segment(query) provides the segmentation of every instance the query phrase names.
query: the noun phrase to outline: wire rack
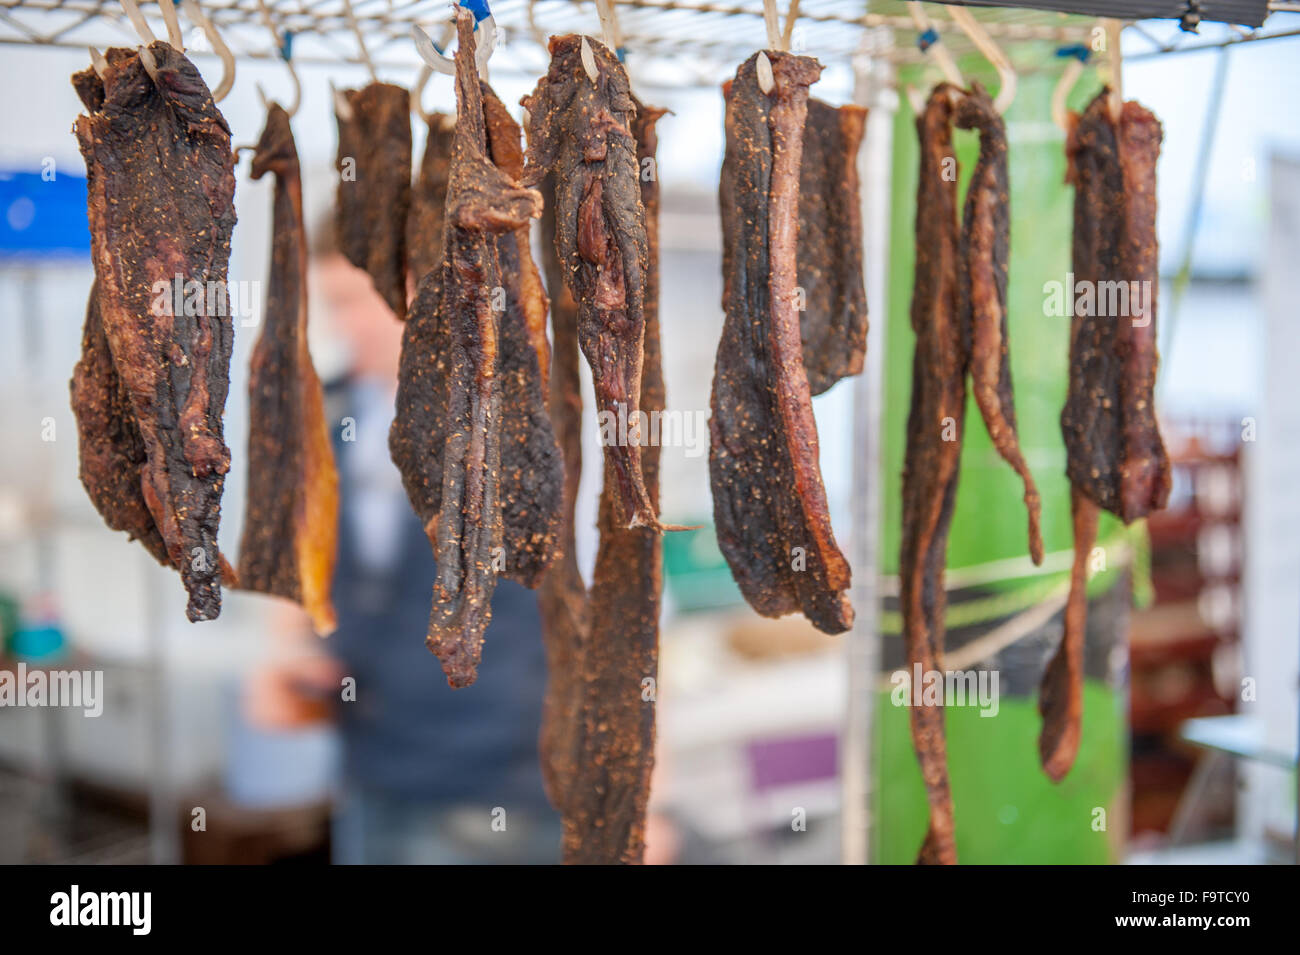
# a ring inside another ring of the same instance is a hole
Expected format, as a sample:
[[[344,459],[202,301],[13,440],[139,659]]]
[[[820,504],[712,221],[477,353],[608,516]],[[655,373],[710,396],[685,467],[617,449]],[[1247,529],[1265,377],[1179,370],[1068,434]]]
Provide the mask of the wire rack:
[[[664,85],[712,84],[735,69],[735,63],[766,45],[762,0],[615,0],[625,47],[636,69],[654,71],[654,81]],[[863,53],[899,63],[919,62],[924,56],[916,45],[918,31],[902,0],[802,0],[791,45],[830,64]],[[139,41],[117,0],[0,0],[0,44],[28,44],[74,48],[136,45]],[[501,47],[493,58],[493,71],[537,74],[546,68],[545,36],[573,32],[600,33],[594,0],[494,0],[492,9],[500,30]],[[413,70],[418,62],[410,37],[410,25],[417,22],[434,33],[453,16],[449,0],[351,0],[351,11],[370,56],[379,69]],[[359,63],[362,58],[344,0],[266,0],[277,30],[291,35],[294,60],[301,63]],[[1095,19],[1029,9],[978,7],[973,13],[1022,70],[1053,64],[1052,48],[1088,41]],[[1207,23],[1202,37],[1179,32],[1174,24],[1144,25],[1141,56],[1300,33],[1300,15],[1273,16],[1264,29],[1248,30]],[[258,0],[201,0],[201,5],[238,58],[265,59],[276,56],[275,47],[260,18]],[[969,40],[952,24],[944,5],[927,3],[927,11],[957,57],[973,50]],[[182,16],[189,51],[201,56],[211,51],[204,35]],[[166,35],[156,0],[142,0],[141,6],[158,36]],[[1300,4],[1277,2],[1270,9],[1300,11]],[[1279,19],[1287,20],[1280,32],[1271,27]]]

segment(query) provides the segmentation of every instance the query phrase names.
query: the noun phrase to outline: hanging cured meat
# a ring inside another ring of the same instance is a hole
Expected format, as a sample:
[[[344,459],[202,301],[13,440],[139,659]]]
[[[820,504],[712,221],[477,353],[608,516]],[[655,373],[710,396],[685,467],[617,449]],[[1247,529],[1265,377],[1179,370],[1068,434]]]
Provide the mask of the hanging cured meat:
[[[916,338],[903,479],[903,522],[900,555],[900,600],[909,672],[932,673],[942,671],[946,605],[944,575],[948,537],[956,499],[969,374],[977,405],[994,446],[1024,481],[1031,559],[1042,562],[1039,495],[1019,448],[1009,365],[1006,306],[1009,199],[1005,127],[986,91],[976,82],[968,92],[944,83],[934,89],[917,121],[921,152],[915,225],[916,259],[911,321]],[[917,862],[949,865],[957,861],[951,795],[946,760],[942,702],[910,707],[913,737],[929,802],[929,825]],[[980,131],[980,155],[969,184],[961,228],[957,219],[957,165],[952,146],[952,125]]]
[[[943,83],[934,89],[916,123],[921,147],[915,223],[916,258],[910,322],[916,337],[903,478],[902,536],[899,564],[903,632],[910,673],[919,664],[925,674],[940,670],[943,647],[946,598],[944,586],[947,540],[955,501],[966,403],[966,345],[959,313],[960,234],[957,222],[957,176],[944,173],[954,166],[951,137],[954,103],[961,91]],[[929,826],[918,862],[950,864],[956,861],[951,794],[947,770],[942,706],[910,706],[913,738],[929,803]]]
[[[744,62],[726,94],[726,147],[719,189],[722,215],[725,324],[718,348],[711,404],[710,473],[718,543],[745,598],[761,615],[775,617],[801,610],[820,630],[837,634],[849,628],[854,615],[848,600],[850,569],[834,539],[818,462],[819,446],[801,345],[796,286],[800,163],[809,86],[822,69],[814,59],[767,51]],[[760,56],[768,56],[774,81],[770,94],[760,90],[755,69]]]
[[[562,266],[556,253],[553,178],[547,177],[540,183],[544,204],[541,226],[542,245],[540,255],[551,296],[552,360],[550,374],[549,411],[563,459],[563,500],[557,558],[543,578],[537,591],[547,663],[547,685],[540,732],[540,751],[543,781],[550,802],[561,814],[565,811],[570,783],[579,778],[576,733],[580,658],[590,634],[590,617],[586,588],[577,563],[575,524],[576,501],[582,472],[581,420],[583,407],[581,388],[577,305],[564,283]]]
[[[1170,489],[1170,466],[1154,412],[1154,388],[1157,365],[1155,297],[1158,280],[1158,244],[1156,234],[1156,168],[1162,135],[1157,118],[1134,101],[1112,111],[1110,90],[1103,90],[1074,122],[1067,144],[1070,180],[1075,187],[1073,265],[1076,286],[1093,290],[1093,307],[1076,308],[1071,323],[1069,388],[1061,419],[1071,485],[1075,551],[1064,638],[1043,676],[1039,705],[1044,719],[1038,747],[1045,773],[1058,782],[1073,766],[1081,734],[1083,661],[1088,559],[1096,536],[1099,509],[1109,511],[1128,523],[1165,506]],[[1130,308],[1116,307],[1121,291]],[[1107,302],[1108,289],[1118,297]]]
[[[813,98],[808,99],[799,187],[798,284],[802,292],[801,335],[804,363],[811,395],[821,394],[842,378],[861,373],[866,353],[868,319],[863,277],[862,225],[857,157],[865,127],[867,110],[851,104],[836,108]]]
[[[126,530],[179,571],[189,596],[186,615],[192,621],[216,618],[220,610],[220,586],[224,565],[217,543],[221,495],[231,456],[224,442],[222,417],[228,386],[233,330],[226,299],[226,272],[235,217],[233,162],[229,130],[196,68],[168,43],[154,42],[141,52],[110,49],[102,84],[87,70],[73,80],[87,108],[75,128],[87,168],[92,258],[98,279],[89,304],[83,354],[73,381],[73,403],[80,428],[83,482],[110,527]],[[110,430],[96,436],[100,422]]]
[[[562,456],[547,408],[547,382],[550,364],[550,348],[545,331],[549,303],[530,249],[530,223],[525,223],[515,230],[501,234],[496,240],[504,301],[500,324],[497,378],[506,412],[501,419],[501,503],[504,523],[505,575],[533,589],[555,556],[563,507],[564,477]],[[520,128],[486,83],[482,86],[488,146],[492,162],[514,182],[522,177],[524,162]]]
[[[573,747],[578,775],[570,781],[564,809],[564,860],[569,863],[640,863],[644,852],[644,825],[654,759],[655,719],[662,553],[661,535],[653,527],[625,527],[619,517],[618,482],[613,466],[607,461],[598,519],[600,538],[590,595],[590,633],[579,658]],[[644,300],[645,328],[641,406],[647,413],[665,410],[658,313],[658,220],[659,194],[657,177],[643,177],[640,190],[646,214],[648,252]],[[637,104],[632,126],[639,161],[654,159],[657,148],[656,123],[665,111]],[[642,448],[641,465],[645,486],[656,509],[659,496],[659,447]]]
[[[625,71],[613,53],[602,44],[576,35],[550,38],[551,65],[533,93],[522,101],[531,115],[526,184],[534,186],[550,175],[555,181],[555,241],[566,284],[578,304],[578,339],[592,371],[607,458],[614,467],[621,496],[621,518],[629,526],[647,526],[663,530],[644,484],[641,463],[640,395],[642,384],[645,286],[648,250],[635,144],[630,128],[634,108]],[[595,78],[588,77],[582,45],[586,44]]]
[[[424,277],[441,263],[441,247],[445,201],[450,170],[451,150],[455,126],[454,117],[439,113],[429,115],[425,151],[411,194],[410,207],[406,224],[406,248],[408,273],[417,286]]]
[[[142,471],[147,463],[147,455],[130,397],[114,364],[99,306],[97,286],[93,285],[88,301],[80,357],[70,383],[72,408],[77,422],[81,481],[98,512],[112,530],[126,531],[131,539],[138,539],[163,566],[172,566],[164,541],[145,500],[141,482]]]
[[[335,108],[338,127],[336,226],[339,248],[353,265],[370,273],[375,288],[400,321],[406,318],[407,284],[406,224],[411,192],[412,146],[409,93],[397,85],[374,82],[361,89],[341,91]]]
[[[390,434],[390,448],[409,497],[433,545],[438,566],[427,640],[453,687],[469,686],[475,679],[497,574],[513,567],[522,574],[536,558],[531,554],[521,561],[507,550],[503,503],[513,492],[504,483],[511,456],[533,447],[503,450],[504,350],[520,339],[501,327],[537,303],[507,304],[513,281],[503,281],[498,240],[521,229],[540,212],[540,194],[524,188],[490,161],[482,91],[474,62],[473,16],[462,9],[457,14],[459,46],[456,56],[457,119],[446,205],[441,264],[422,280],[403,339],[396,414]],[[554,453],[551,482],[561,488],[559,452]],[[528,519],[552,520],[539,505]],[[535,414],[535,408],[510,407],[510,414]],[[540,378],[531,390],[540,402]]]
[[[251,177],[256,180],[271,172],[275,177],[272,225],[272,254],[263,327],[252,355],[249,391],[250,422],[247,507],[240,551],[239,578],[243,588],[288,598],[304,606],[318,635],[333,632],[335,616],[330,594],[336,555],[338,514],[338,477],[324,413],[322,388],[311,360],[307,338],[307,246],[303,215],[301,174],[288,112],[272,103],[252,160]]]
[[[967,190],[960,250],[963,279],[960,288],[960,318],[970,353],[968,365],[975,399],[995,449],[1022,479],[1028,519],[1029,549],[1034,564],[1043,562],[1039,493],[1019,447],[1009,360],[1007,328],[1007,298],[1009,231],[1010,218],[1005,124],[984,88],[976,81],[960,101],[953,118],[959,128],[979,130],[980,153]]]

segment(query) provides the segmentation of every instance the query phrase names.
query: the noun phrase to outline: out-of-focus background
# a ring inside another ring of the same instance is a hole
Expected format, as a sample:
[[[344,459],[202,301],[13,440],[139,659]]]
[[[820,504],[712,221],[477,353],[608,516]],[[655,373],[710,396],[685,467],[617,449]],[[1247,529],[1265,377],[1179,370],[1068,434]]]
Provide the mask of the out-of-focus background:
[[[1084,742],[1076,771],[1057,787],[1043,779],[1036,762],[1036,680],[1060,633],[1060,613],[1007,629],[1059,596],[1071,541],[1057,416],[1064,396],[1068,319],[1047,314],[1044,286],[1068,272],[1072,193],[1064,183],[1063,133],[1050,122],[1050,97],[1062,63],[1047,42],[1015,59],[1033,59],[1008,118],[1012,181],[1011,348],[1023,442],[1044,493],[1045,572],[1032,574],[1023,559],[1024,518],[1014,483],[974,424],[968,439],[950,554],[950,667],[999,673],[997,717],[950,707],[948,725],[960,853],[967,862],[1295,862],[1297,689],[1300,636],[1300,338],[1293,329],[1300,286],[1293,260],[1300,234],[1300,131],[1292,91],[1300,85],[1300,37],[1160,56],[1138,56],[1177,32],[1173,23],[1145,22],[1125,34],[1124,95],[1151,108],[1165,128],[1159,182],[1161,370],[1157,402],[1176,472],[1170,507],[1142,528],[1102,532],[1114,565],[1093,593]],[[103,715],[50,707],[0,706],[0,862],[322,862],[336,857],[343,746],[325,710],[283,726],[260,718],[250,696],[296,624],[293,609],[273,599],[229,591],[217,622],[188,625],[179,579],[101,521],[78,482],[76,432],[67,397],[90,282],[84,170],[70,126],[81,109],[67,78],[88,64],[84,51],[5,43],[0,78],[11,92],[0,108],[0,672],[41,667],[103,671]],[[815,401],[832,522],[847,553],[874,555],[882,604],[872,632],[827,638],[799,617],[762,620],[743,604],[712,536],[705,428],[662,450],[665,519],[703,528],[667,537],[651,855],[660,862],[837,862],[865,825],[874,860],[910,862],[924,830],[925,801],[902,708],[890,704],[888,674],[904,664],[895,602],[899,472],[910,374],[910,297],[916,144],[907,96],[859,87],[873,107],[862,164],[867,213],[872,384],[843,382]],[[662,321],[668,402],[691,425],[707,418],[714,353],[722,322],[717,178],[723,146],[721,82],[729,71],[705,60],[640,65],[632,53],[628,68],[641,99],[672,110],[660,123]],[[335,189],[335,127],[328,88],[364,85],[363,67],[301,59],[302,106],[293,123],[303,167],[309,233],[325,228]],[[260,322],[261,296],[237,327],[225,432],[234,460],[223,503],[222,548],[235,555],[244,514],[248,359]],[[269,255],[270,181],[250,182],[246,157],[239,165],[231,282],[264,283]],[[255,143],[264,115],[256,89],[287,96],[288,76],[277,62],[241,60],[234,89],[221,105],[237,144]],[[329,314],[331,289],[313,266],[312,352],[323,380],[336,381],[350,368],[349,340]],[[541,48],[519,31],[494,54],[493,85],[512,110],[546,64]],[[580,565],[591,573],[598,472],[586,468],[578,519]],[[848,56],[823,57],[829,67],[813,93],[837,105],[856,95]],[[878,413],[876,479],[863,480],[863,421]],[[409,86],[417,70],[410,55],[378,64],[382,78]],[[449,80],[433,78],[425,108],[455,111]],[[1069,98],[1080,109],[1101,85],[1091,65]],[[938,74],[905,64],[898,82],[925,88]],[[867,500],[880,503],[878,533],[862,540]],[[586,461],[600,457],[594,417],[587,415]],[[968,172],[976,140],[959,132],[958,156]],[[194,57],[211,85],[220,72],[213,56]],[[1275,13],[1267,26],[1300,28],[1300,15]],[[494,793],[470,803],[487,827]],[[977,59],[962,57],[962,70],[997,81]],[[566,3],[567,16],[586,14],[596,33],[595,7]],[[428,694],[451,694],[430,663]],[[382,638],[422,644],[421,627]],[[1229,28],[1210,24],[1203,39],[1224,39]],[[423,152],[423,124],[416,119],[415,161]],[[474,727],[451,724],[440,732],[473,736]],[[430,579],[410,599],[428,602]]]

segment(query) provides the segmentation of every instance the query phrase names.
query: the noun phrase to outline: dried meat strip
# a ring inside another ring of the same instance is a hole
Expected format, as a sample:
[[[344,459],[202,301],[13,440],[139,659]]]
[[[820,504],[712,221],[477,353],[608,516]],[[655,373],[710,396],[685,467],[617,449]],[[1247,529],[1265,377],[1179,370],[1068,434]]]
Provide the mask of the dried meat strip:
[[[960,291],[961,322],[968,329],[970,353],[968,361],[974,396],[995,449],[1022,479],[1028,517],[1030,554],[1035,565],[1042,563],[1043,549],[1040,526],[1040,495],[1019,447],[1010,369],[1007,330],[1007,298],[1009,230],[1009,191],[1007,177],[1007,146],[1005,125],[984,88],[976,81],[958,105],[954,118],[956,127],[979,130],[980,152],[966,195],[961,244],[963,279]]]
[[[726,147],[721,176],[725,323],[717,354],[711,406],[710,473],[718,542],[743,595],[759,614],[774,617],[800,610],[821,630],[833,634],[849,629],[854,615],[847,596],[851,570],[834,540],[818,462],[818,437],[803,360],[796,297],[796,235],[803,128],[809,87],[822,68],[811,58],[768,52],[775,83],[769,95],[759,89],[754,55],[740,67],[728,91],[726,107]]]
[[[455,118],[438,112],[429,116],[425,151],[411,194],[406,230],[407,271],[417,286],[424,276],[440,265],[444,210],[450,169],[451,149],[455,126]]]
[[[863,277],[862,227],[857,156],[863,137],[868,110],[851,104],[837,108],[809,97],[804,131],[800,181],[798,249],[798,281],[804,295],[804,308],[800,317],[803,358],[811,394],[820,395],[842,378],[857,375],[862,371],[867,345],[868,317]]]
[[[586,588],[576,558],[575,510],[582,469],[581,421],[583,406],[581,387],[577,305],[563,281],[563,267],[555,250],[554,179],[548,176],[540,184],[544,205],[541,221],[541,260],[551,298],[552,353],[549,405],[550,415],[563,460],[563,498],[558,555],[537,588],[547,666],[547,683],[539,739],[543,782],[549,799],[557,810],[564,812],[570,786],[579,778],[576,736],[580,655],[590,636],[590,614]]]
[[[496,238],[504,301],[500,324],[497,376],[505,412],[500,424],[502,445],[500,483],[504,525],[505,575],[533,589],[555,556],[562,515],[564,487],[564,464],[547,408],[547,382],[551,351],[546,335],[548,301],[530,247],[530,223]],[[520,128],[488,86],[482,84],[488,147],[493,163],[513,181],[521,179],[524,165]]]
[[[423,279],[403,340],[396,415],[390,434],[390,449],[413,505],[433,545],[438,566],[427,640],[453,687],[469,686],[476,677],[500,557],[505,553],[501,495],[502,449],[502,389],[496,384],[501,315],[494,307],[495,290],[503,288],[498,261],[497,238],[525,226],[540,210],[540,195],[519,185],[488,159],[483,97],[474,61],[473,16],[461,8],[457,14],[459,46],[456,56],[457,120],[447,198],[441,265]]]
[[[598,520],[600,539],[590,595],[590,634],[579,662],[580,677],[574,743],[579,771],[564,809],[564,861],[573,864],[641,863],[644,852],[644,825],[654,761],[655,695],[651,691],[657,680],[662,544],[661,534],[651,527],[625,528],[619,518],[618,475],[607,461]],[[658,228],[659,190],[656,176],[642,177],[641,194],[646,216],[649,255],[645,287],[645,330],[641,406],[647,413],[665,410],[658,313]],[[639,161],[654,160],[657,149],[656,124],[665,111],[637,104],[632,126]],[[640,455],[644,482],[653,504],[658,507],[659,446],[646,446]]]
[[[354,266],[369,272],[375,288],[400,321],[406,319],[407,285],[406,223],[411,190],[412,140],[410,121],[410,97],[408,91],[393,84],[374,82],[361,89],[341,91],[348,108],[337,116],[339,135],[336,165],[340,174],[336,204],[336,225],[339,247]]]
[[[71,403],[77,425],[81,480],[93,504],[111,529],[123,531],[140,542],[164,566],[173,566],[165,544],[146,503],[140,475],[147,463],[146,450],[129,396],[115,366],[104,330],[96,284],[89,295],[80,356],[70,383]]]
[[[224,441],[222,416],[228,387],[233,330],[226,299],[226,275],[235,216],[233,161],[229,129],[197,70],[183,55],[164,42],[149,45],[153,77],[136,51],[109,50],[101,100],[83,73],[74,83],[88,98],[89,113],[78,117],[76,131],[88,171],[88,212],[97,282],[96,300],[113,363],[133,413],[145,459],[140,468],[141,495],[166,548],[169,563],[178,568],[189,596],[187,615],[191,621],[217,617],[223,564],[217,545],[221,493],[231,457]]]
[[[957,218],[957,176],[944,174],[954,162],[951,135],[955,103],[962,94],[954,87],[943,83],[934,89],[916,123],[921,146],[915,229],[916,261],[910,321],[916,337],[903,478],[902,540],[900,554],[900,601],[909,671],[938,672],[942,661],[946,599],[944,575],[948,534],[955,502],[966,400],[967,343],[959,311],[960,236]],[[909,707],[912,732],[929,804],[928,832],[917,861],[932,864],[956,863],[952,799],[947,769],[943,708],[938,705]]]
[[[111,529],[125,531],[131,539],[138,539],[162,566],[172,566],[165,543],[146,504],[140,474],[147,462],[147,454],[129,395],[113,361],[99,305],[98,285],[94,282],[89,295],[83,333],[81,354],[70,383],[71,405],[77,425],[81,481],[96,508]],[[72,82],[88,111],[101,110],[104,100],[104,83],[92,68],[73,75]],[[114,49],[110,52],[115,62],[128,52]]]
[[[1165,506],[1170,488],[1170,466],[1153,408],[1157,363],[1155,296],[1158,282],[1158,246],[1156,232],[1156,168],[1161,140],[1161,127],[1153,115],[1134,101],[1125,103],[1113,114],[1110,90],[1103,90],[1074,122],[1067,146],[1070,180],[1075,186],[1073,267],[1076,284],[1093,292],[1093,308],[1076,308],[1071,327],[1069,388],[1061,422],[1073,495],[1075,553],[1065,635],[1043,678],[1039,706],[1044,718],[1039,744],[1041,761],[1048,776],[1058,782],[1072,767],[1080,738],[1083,645],[1086,620],[1086,562],[1095,538],[1098,510],[1108,510],[1128,523]]]
[[[284,597],[303,605],[318,635],[332,633],[336,622],[331,593],[337,546],[338,476],[324,412],[322,388],[308,351],[307,250],[299,160],[287,111],[272,103],[252,160],[251,177],[256,180],[271,172],[275,177],[272,225],[272,254],[263,327],[251,357],[248,492],[238,574],[242,588]]]
[[[642,479],[639,421],[647,241],[634,139],[629,128],[634,108],[625,71],[614,54],[599,42],[574,35],[551,37],[548,47],[552,57],[547,74],[523,102],[531,117],[525,185],[536,185],[549,175],[555,179],[555,241],[567,284],[579,306],[579,342],[592,370],[598,408],[615,431],[626,431],[626,439],[607,434],[605,453],[615,468],[622,501],[622,517],[629,526],[649,526],[663,531]],[[588,43],[598,78],[591,80],[584,69],[582,45]]]

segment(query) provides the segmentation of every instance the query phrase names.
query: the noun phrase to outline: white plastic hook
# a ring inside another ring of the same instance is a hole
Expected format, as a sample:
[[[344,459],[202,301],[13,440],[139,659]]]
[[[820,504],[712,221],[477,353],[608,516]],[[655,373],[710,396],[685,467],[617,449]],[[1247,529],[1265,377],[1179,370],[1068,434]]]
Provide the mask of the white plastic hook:
[[[331,79],[329,86],[332,100],[336,114],[343,122],[350,122],[354,120],[355,114],[350,102],[345,94],[337,88]]]
[[[427,66],[437,72],[451,76],[455,76],[455,65],[453,60],[440,52],[425,30],[417,24],[411,24],[411,34],[418,54]]]
[[[774,76],[770,60],[765,51],[760,51],[757,56],[756,63],[756,77],[759,88],[766,96],[774,90]]]
[[[108,68],[108,64],[106,58],[93,46],[88,47],[93,69],[102,81],[104,78]]]
[[[270,10],[265,0],[257,0],[260,17],[270,33],[272,37],[274,49],[285,64],[291,76],[293,87],[293,98],[290,105],[284,108],[291,119],[299,109],[301,99],[301,84],[295,68],[290,58],[286,55],[284,41],[273,22]],[[265,108],[269,102],[262,87],[258,83],[257,92]]]
[[[497,29],[494,16],[490,14],[477,23],[479,34],[476,39],[475,60],[476,66],[481,77],[486,79],[488,74],[488,63],[495,49],[497,38]]]
[[[999,114],[1003,114],[1014,99],[1017,86],[1017,76],[1006,54],[997,46],[984,28],[966,8],[959,6],[953,6],[947,9],[950,16],[976,47],[994,66],[999,76],[1000,84],[998,94],[994,101],[994,107]]]
[[[598,71],[594,56],[594,52],[591,47],[587,37],[585,35],[581,37],[580,46],[580,55],[583,67],[589,79],[594,83],[598,82]]]
[[[437,64],[437,68],[426,60],[423,64],[410,94],[411,108],[423,121],[428,122],[432,115],[423,108],[422,103],[423,92],[434,72],[445,72],[449,69],[454,70],[454,64],[442,54],[425,32],[413,24],[412,35],[422,60],[430,50]],[[441,38],[441,47],[446,48],[455,34],[455,26],[453,22],[447,22],[444,26]]]
[[[182,7],[188,18],[201,27],[205,35],[222,62],[223,68],[223,76],[217,87],[212,90],[214,104],[221,102],[233,86],[235,75],[235,60],[233,54],[210,20],[195,0],[181,0]]]

